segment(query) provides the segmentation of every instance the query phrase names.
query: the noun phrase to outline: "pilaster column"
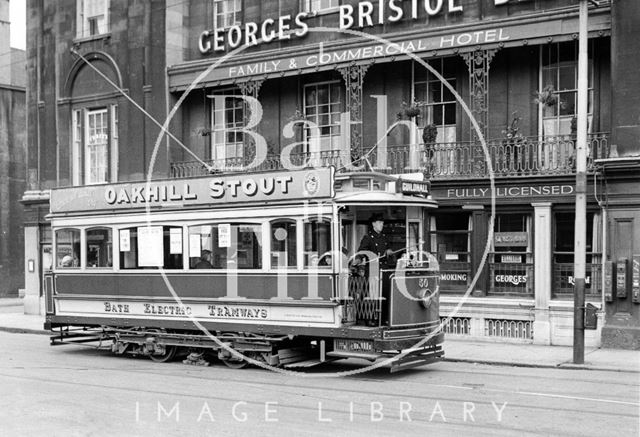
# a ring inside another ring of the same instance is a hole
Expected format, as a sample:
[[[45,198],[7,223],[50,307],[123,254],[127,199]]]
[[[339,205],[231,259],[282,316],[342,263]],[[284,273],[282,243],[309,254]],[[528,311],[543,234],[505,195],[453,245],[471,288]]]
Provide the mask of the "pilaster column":
[[[42,302],[41,295],[40,269],[41,270],[39,253],[40,249],[39,227],[36,223],[35,225],[24,225],[24,232],[25,256],[25,285],[24,308],[24,313],[37,315],[42,314],[41,309]]]
[[[364,65],[352,65],[338,69],[344,79],[346,91],[346,105],[347,109],[350,113],[350,135],[351,141],[350,148],[351,154],[358,157],[362,156],[362,138],[363,134],[362,113],[363,87],[363,83],[364,77],[370,65],[366,64]]]
[[[548,202],[541,203],[533,203],[534,213],[534,282],[535,318],[533,324],[533,340],[534,344],[551,344],[551,329],[549,317],[549,306],[551,298],[552,280],[552,203]]]

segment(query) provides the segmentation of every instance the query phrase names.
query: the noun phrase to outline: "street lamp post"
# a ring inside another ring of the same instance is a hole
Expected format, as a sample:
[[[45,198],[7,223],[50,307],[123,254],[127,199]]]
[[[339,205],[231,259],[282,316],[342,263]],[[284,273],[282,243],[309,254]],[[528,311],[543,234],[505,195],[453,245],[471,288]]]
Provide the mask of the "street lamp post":
[[[575,214],[574,263],[574,276],[575,280],[574,297],[574,328],[573,363],[578,364],[584,363],[584,323],[585,301],[585,275],[586,253],[586,205],[587,179],[586,174],[587,152],[587,123],[588,101],[588,60],[587,43],[588,0],[581,0],[579,6],[579,47],[578,60],[577,121],[576,154],[576,191]]]

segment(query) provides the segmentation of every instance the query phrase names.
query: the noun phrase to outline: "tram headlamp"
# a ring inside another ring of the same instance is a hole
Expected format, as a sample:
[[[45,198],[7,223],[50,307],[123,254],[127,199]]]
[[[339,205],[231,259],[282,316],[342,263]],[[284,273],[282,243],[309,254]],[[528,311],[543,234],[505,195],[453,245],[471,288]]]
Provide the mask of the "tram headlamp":
[[[418,295],[418,300],[420,305],[424,308],[429,308],[433,299],[435,295],[429,288],[423,288],[419,290]]]

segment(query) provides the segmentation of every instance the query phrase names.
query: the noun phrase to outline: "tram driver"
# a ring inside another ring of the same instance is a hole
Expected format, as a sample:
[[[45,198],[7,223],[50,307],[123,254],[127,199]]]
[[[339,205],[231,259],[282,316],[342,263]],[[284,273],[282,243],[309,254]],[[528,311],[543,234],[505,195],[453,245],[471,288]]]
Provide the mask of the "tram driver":
[[[370,224],[370,229],[363,237],[359,246],[358,251],[369,251],[376,254],[380,264],[380,268],[386,269],[395,267],[396,261],[394,253],[390,246],[389,240],[383,231],[384,225],[384,216],[380,213],[373,213],[369,220]],[[366,263],[366,257],[360,255],[354,259],[353,266],[359,266]]]

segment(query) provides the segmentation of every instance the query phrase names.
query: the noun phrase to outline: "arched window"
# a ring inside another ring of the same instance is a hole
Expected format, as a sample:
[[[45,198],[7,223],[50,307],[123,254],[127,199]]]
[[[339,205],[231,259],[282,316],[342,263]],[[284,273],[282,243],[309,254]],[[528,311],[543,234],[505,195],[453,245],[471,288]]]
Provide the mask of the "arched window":
[[[291,221],[278,220],[271,223],[271,268],[295,268],[297,265],[297,242],[296,233],[297,227],[295,222]]]
[[[55,232],[56,242],[56,266],[59,268],[75,268],[80,267],[80,230],[76,229],[60,229]]]
[[[100,267],[113,267],[112,241],[112,230],[109,228],[93,228],[86,231],[86,264],[87,268]]]

